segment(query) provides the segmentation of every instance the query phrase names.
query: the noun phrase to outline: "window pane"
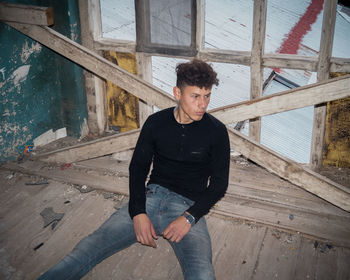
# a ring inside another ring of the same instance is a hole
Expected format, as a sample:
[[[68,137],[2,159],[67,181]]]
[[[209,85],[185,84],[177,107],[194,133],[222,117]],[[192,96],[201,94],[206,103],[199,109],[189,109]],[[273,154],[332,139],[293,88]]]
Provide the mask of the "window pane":
[[[191,1],[175,0],[170,1],[158,0],[150,0],[150,14],[151,36],[151,43],[171,45],[180,46],[191,46]]]
[[[208,48],[244,51],[250,51],[252,44],[252,34],[253,12],[253,0],[223,0],[219,1],[215,0],[206,0],[205,5],[205,47]]]
[[[135,12],[134,0],[117,0],[119,1],[111,0],[100,0],[101,11],[102,31],[102,37],[107,38],[115,39],[124,40],[136,41]]]
[[[349,58],[350,58],[350,47],[349,49],[350,43],[350,8],[340,5],[338,5],[337,10],[337,11],[334,40],[333,43],[332,56],[336,57]]]

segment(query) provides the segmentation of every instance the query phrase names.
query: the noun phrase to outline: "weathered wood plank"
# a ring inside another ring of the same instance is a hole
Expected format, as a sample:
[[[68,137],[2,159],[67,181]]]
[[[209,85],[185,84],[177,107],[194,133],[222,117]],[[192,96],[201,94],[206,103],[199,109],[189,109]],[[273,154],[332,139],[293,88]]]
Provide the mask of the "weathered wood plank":
[[[205,44],[205,1],[203,0],[196,0],[196,49],[198,53],[200,51],[204,48]]]
[[[276,238],[276,234],[270,229],[269,229],[263,241],[263,245],[259,254],[259,258],[257,264],[254,274],[250,279],[254,280],[265,279],[272,279],[295,280],[294,273],[296,269],[296,265],[298,258],[298,253],[297,249],[300,245],[300,236],[285,234],[287,233],[282,233]],[[277,238],[280,242],[276,242]],[[274,256],[270,259],[269,256]]]
[[[250,227],[243,223],[237,222],[227,221],[211,216],[207,216],[208,229],[211,236],[213,247],[213,266],[214,264],[217,279],[234,280],[249,279],[253,273],[258,258],[258,254],[266,231],[266,227]],[[247,238],[248,235],[252,238]]]
[[[107,38],[98,38],[98,39],[94,41],[94,49],[97,50],[104,50],[102,51],[109,50],[125,53],[136,53],[136,43],[133,41],[119,40]]]
[[[238,218],[247,221],[253,221],[257,223],[272,226],[278,228],[295,232],[299,232],[307,236],[312,236],[320,240],[327,241],[335,245],[345,246],[350,248],[350,241],[348,237],[350,233],[349,218],[330,215],[322,215],[303,210],[274,203],[265,202],[260,200],[247,199],[234,197],[229,195],[224,197],[211,211],[212,213],[216,213],[224,216]],[[291,214],[293,218],[289,218]]]
[[[225,63],[240,64],[248,66],[250,65],[251,57],[251,52],[247,51],[234,51],[228,50],[208,49],[204,49],[198,53],[197,56],[200,59],[207,61],[218,62]]]
[[[350,59],[340,58],[332,57],[331,60],[330,72],[344,72],[349,73],[350,71]]]
[[[321,36],[319,57],[317,73],[317,82],[325,81],[329,79],[330,69],[330,59],[332,55],[332,51],[337,9],[337,0],[326,0],[325,3],[324,10]],[[311,145],[310,158],[310,165],[314,170],[322,166],[322,156],[324,147],[324,143],[326,120],[326,115],[327,107],[326,103],[321,105],[315,106],[314,111],[313,125]]]
[[[0,3],[0,21],[5,21],[21,23],[28,24],[37,25],[41,25],[46,26],[53,25],[54,22],[53,11],[51,7],[45,7],[26,5],[15,4],[5,3]]]
[[[34,166],[32,161],[21,165],[17,165],[9,162],[2,166],[5,169],[23,173],[23,174],[34,175],[50,179],[53,179],[60,182],[78,185],[85,185],[97,189],[121,194],[125,195],[129,195],[128,181],[127,177],[102,176],[81,172],[72,168],[67,168],[63,170],[56,166],[55,168],[49,167],[45,163],[35,162]]]
[[[267,0],[254,0],[253,25],[253,40],[252,44],[250,72],[251,72],[250,89],[250,100],[258,99],[262,96],[263,88],[263,71],[262,60],[264,52],[265,38],[266,24]],[[260,142],[261,128],[261,119],[259,117],[249,120],[249,137],[255,141]]]
[[[105,131],[107,126],[107,115],[105,87],[105,81],[88,71],[84,71],[85,83],[85,89],[86,91],[88,116],[87,121],[89,132],[102,135]],[[100,4],[99,1],[93,1],[79,0],[79,12],[81,27],[81,31],[82,45],[88,49],[94,51],[99,55],[103,55],[94,49],[94,42],[101,37],[102,29]]]
[[[293,161],[288,159],[257,143],[240,133],[230,128],[228,128],[232,148],[243,155],[270,171],[286,179],[292,183],[322,198],[347,211],[350,211],[350,191],[344,187]]]
[[[110,81],[116,84],[122,88],[150,104],[155,105],[160,108],[165,108],[173,106],[175,104],[175,100],[173,97],[149,83],[131,74],[88,49],[78,44],[50,28],[38,26],[6,22],[11,26],[26,35],[30,37],[51,49],[66,57],[102,78]]]
[[[211,110],[210,113],[226,124],[277,113],[304,107],[322,103],[343,98],[350,96],[350,75],[326,81],[296,88],[279,93],[269,95],[255,100],[251,100],[230,105]]]
[[[134,148],[136,144],[140,129],[137,129],[132,131],[118,134],[106,137],[69,147],[38,155],[33,155],[33,158],[38,158],[43,161],[49,162],[68,163],[79,161],[119,152]]]
[[[299,55],[287,54],[264,54],[263,57],[263,66],[265,67],[274,68],[274,67],[290,69],[302,69],[306,70],[313,71],[315,72],[317,69],[317,65],[318,61],[317,57],[303,56]]]

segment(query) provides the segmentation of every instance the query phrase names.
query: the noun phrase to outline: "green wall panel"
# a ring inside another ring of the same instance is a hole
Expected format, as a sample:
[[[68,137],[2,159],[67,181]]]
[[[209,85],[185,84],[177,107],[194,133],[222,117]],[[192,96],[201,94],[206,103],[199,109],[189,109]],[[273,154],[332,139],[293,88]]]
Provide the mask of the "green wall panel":
[[[55,130],[66,126],[68,134],[76,137],[80,136],[81,126],[87,117],[83,72],[82,68],[17,31],[5,24],[0,22],[0,162],[17,158],[24,152],[25,146],[33,144],[33,139],[50,129]],[[64,35],[80,43],[80,27],[78,5],[77,1],[6,1],[12,3],[53,7],[55,23],[52,28]]]

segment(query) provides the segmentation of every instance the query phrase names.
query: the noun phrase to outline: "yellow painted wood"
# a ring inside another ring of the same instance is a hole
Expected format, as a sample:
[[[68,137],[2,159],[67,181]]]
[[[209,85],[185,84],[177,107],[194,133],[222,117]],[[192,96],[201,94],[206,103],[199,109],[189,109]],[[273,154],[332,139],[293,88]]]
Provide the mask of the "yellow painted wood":
[[[129,131],[135,129],[139,127],[138,99],[138,98],[111,82],[107,80],[106,87],[107,101],[108,119],[108,123],[109,127],[118,127],[120,130],[120,132],[124,132]],[[136,57],[134,54],[124,53],[119,53],[112,51],[104,51],[104,57],[115,64],[133,74],[137,75],[137,68]]]
[[[325,145],[323,155],[323,165],[330,165],[340,167],[350,167],[350,98],[343,99],[332,101],[327,103],[326,129],[325,134]],[[342,76],[349,73],[332,73],[330,77],[335,77]]]

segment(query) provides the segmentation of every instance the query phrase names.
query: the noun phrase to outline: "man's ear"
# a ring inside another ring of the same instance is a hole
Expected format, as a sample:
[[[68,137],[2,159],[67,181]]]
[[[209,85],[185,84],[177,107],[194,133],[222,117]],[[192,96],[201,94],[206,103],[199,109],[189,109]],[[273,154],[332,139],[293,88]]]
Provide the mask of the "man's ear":
[[[174,88],[173,86],[173,94],[176,100],[179,101],[181,97],[181,91],[179,87],[175,86]]]

